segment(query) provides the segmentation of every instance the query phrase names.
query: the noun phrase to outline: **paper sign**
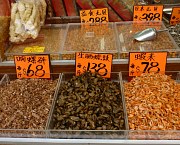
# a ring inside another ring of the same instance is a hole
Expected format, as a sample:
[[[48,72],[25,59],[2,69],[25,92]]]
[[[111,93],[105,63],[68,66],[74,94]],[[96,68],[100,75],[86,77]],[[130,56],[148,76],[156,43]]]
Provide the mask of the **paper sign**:
[[[129,56],[129,76],[140,76],[142,72],[143,73],[156,72],[164,74],[166,66],[167,56],[167,52],[135,52],[130,52]]]
[[[104,23],[109,22],[108,13],[108,9],[106,8],[100,8],[102,9],[98,9],[84,10],[80,10],[80,13],[81,23]]]
[[[76,75],[78,76],[87,71],[96,72],[98,72],[102,77],[106,78],[110,78],[111,74],[111,70],[113,55],[111,54],[92,53],[88,53],[78,52],[76,54]]]
[[[133,21],[162,21],[163,11],[163,5],[156,5],[152,6],[148,5],[137,5],[139,6],[134,6]]]
[[[31,46],[33,47],[26,47],[23,52],[24,53],[40,53],[44,52],[45,48],[46,47],[35,46]]]
[[[50,64],[49,55],[24,55],[20,56],[14,56],[15,63],[16,67],[17,78],[50,78]]]
[[[175,25],[179,23],[180,23],[180,7],[174,7],[172,11],[170,22],[170,25]]]

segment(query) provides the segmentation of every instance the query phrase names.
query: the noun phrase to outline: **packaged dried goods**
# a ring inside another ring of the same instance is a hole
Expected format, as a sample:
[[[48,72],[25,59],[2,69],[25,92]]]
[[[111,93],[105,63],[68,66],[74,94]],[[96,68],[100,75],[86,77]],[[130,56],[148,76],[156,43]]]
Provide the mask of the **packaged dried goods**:
[[[125,129],[125,121],[120,86],[119,82],[108,81],[108,80],[103,78],[96,73],[86,72],[80,76],[73,76],[70,80],[61,82],[60,88],[58,96],[52,116],[51,123],[51,129],[58,130],[116,130],[121,130]],[[67,78],[68,74],[65,77]]]
[[[175,130],[180,130],[180,116],[179,112],[180,106],[180,84],[177,79],[177,82],[171,78],[171,76],[160,74],[151,73],[149,74],[143,74],[139,77],[133,78],[131,81],[124,84],[124,91],[126,102],[126,107],[127,109],[129,126],[130,130]]]
[[[108,0],[108,3],[119,16],[125,21],[132,21],[133,17],[133,14],[132,13],[127,7],[124,3],[123,0]]]
[[[122,20],[110,6],[108,5],[107,0],[92,0],[92,2],[95,6],[97,8],[108,8],[109,17],[109,21],[112,22],[117,22],[122,21]]]
[[[59,60],[60,58],[60,52],[62,45],[65,33],[66,27],[65,25],[58,24],[56,25],[46,25],[43,27],[42,28],[39,34],[39,37],[32,41],[25,43],[15,44],[11,44],[7,50],[5,56],[6,54],[6,60],[10,61],[14,60],[13,56],[15,55],[19,55],[26,54],[28,53],[24,53],[24,49],[28,47],[38,46],[41,47],[45,47],[45,50],[41,54],[43,53],[50,54],[51,60]]]
[[[54,7],[55,14],[57,17],[60,16],[66,16],[66,13],[65,8],[63,2],[63,0],[50,0],[52,1],[53,9]]]
[[[51,0],[46,0],[47,8],[47,17],[53,17],[54,16],[54,12]]]
[[[76,0],[76,2],[81,8],[82,9],[86,10],[87,9],[94,9],[95,8],[91,1],[89,0]]]
[[[8,78],[8,76],[4,77],[4,85],[1,81],[0,88],[0,111],[1,109],[0,118],[0,128],[3,129],[37,129],[41,130],[45,129],[52,102],[54,97],[57,81],[57,80],[35,79],[17,79],[6,82],[9,78],[13,78],[16,76],[10,76],[10,74]]]
[[[38,0],[40,1],[33,0],[27,1],[29,0],[20,0],[15,3],[12,3],[11,15],[10,32],[10,41],[13,42],[17,43],[20,42],[24,42],[26,39],[31,38],[35,39],[38,35],[42,24],[43,25],[44,24],[46,15],[46,5],[47,7],[45,0]]]
[[[169,33],[168,31],[159,33],[157,35],[155,40],[149,41],[140,42],[134,41],[134,35],[138,32],[142,31],[148,28],[156,28],[156,30],[162,30],[166,28],[162,22],[118,22],[120,23],[116,23],[117,35],[118,40],[120,49],[120,58],[128,58],[129,52],[142,51],[168,51],[168,57],[180,57],[180,50]]]
[[[75,0],[64,0],[64,2],[66,10],[68,16],[77,16],[78,13],[76,8],[76,4]]]
[[[116,59],[118,58],[118,51],[116,47],[116,41],[114,28],[114,24],[112,23],[96,25],[96,24],[89,25],[83,24],[77,24],[73,23],[75,24],[68,24],[68,31],[66,36],[65,41],[62,52],[62,58],[65,59],[75,59],[75,52],[82,51],[90,52],[107,53],[111,53],[113,54],[113,58]]]

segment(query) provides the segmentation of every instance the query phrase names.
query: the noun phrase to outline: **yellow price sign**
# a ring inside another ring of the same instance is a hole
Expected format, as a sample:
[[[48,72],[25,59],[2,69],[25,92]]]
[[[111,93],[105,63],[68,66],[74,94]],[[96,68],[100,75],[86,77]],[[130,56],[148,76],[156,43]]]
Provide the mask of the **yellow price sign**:
[[[135,52],[130,52],[129,57],[129,76],[140,76],[142,72],[143,73],[156,72],[164,74],[165,72],[167,57],[167,52]]]
[[[43,53],[45,51],[45,47],[35,46],[31,46],[33,47],[26,47],[23,51],[23,53]]]
[[[19,56],[14,56],[14,59],[16,67],[17,78],[50,78],[50,60],[49,55],[23,55]]]
[[[137,5],[139,6],[134,6],[133,17],[133,21],[162,21],[163,11],[163,5]]]
[[[180,7],[174,7],[172,11],[170,22],[170,25],[175,25],[179,23],[180,23]]]
[[[108,9],[106,8],[102,8],[100,9],[84,10],[80,10],[80,13],[81,23],[104,23],[109,22],[108,11]]]
[[[111,74],[111,70],[112,64],[113,56],[112,54],[96,53],[88,53],[80,52],[76,52],[76,75],[78,76],[87,71],[96,72],[98,72],[102,77],[106,78],[110,78]]]

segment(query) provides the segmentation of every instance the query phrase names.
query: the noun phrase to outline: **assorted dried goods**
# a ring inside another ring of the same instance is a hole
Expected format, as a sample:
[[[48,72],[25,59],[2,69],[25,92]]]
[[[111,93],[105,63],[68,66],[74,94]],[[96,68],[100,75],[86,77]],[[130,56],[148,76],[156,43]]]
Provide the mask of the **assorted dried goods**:
[[[51,57],[51,60],[59,60],[60,58],[59,54],[62,45],[62,41],[64,36],[63,36],[65,31],[65,27],[62,25],[58,25],[60,26],[47,26],[41,29],[40,33],[39,34],[39,38],[35,41],[29,43],[17,44],[12,44],[8,50],[8,54],[6,54],[6,60],[12,60],[14,59],[13,54],[22,54],[24,49],[27,47],[39,46],[40,47],[45,47],[45,53],[49,53]]]
[[[177,57],[180,55],[176,52],[178,52],[178,48],[175,44],[173,40],[168,33],[170,32],[164,32],[158,33],[156,39],[155,39],[152,41],[139,42],[135,41],[133,36],[138,32],[139,32],[148,28],[156,28],[157,30],[164,29],[163,25],[161,24],[149,23],[151,24],[145,23],[144,24],[138,23],[124,22],[116,25],[117,27],[118,34],[120,45],[120,52],[121,50],[120,58],[128,58],[129,51],[153,51],[151,50],[158,51],[168,51],[168,57]]]
[[[41,25],[43,25],[45,21],[46,15],[46,5],[47,7],[45,0],[24,0],[20,0],[15,3],[12,3],[11,14],[10,33],[10,39],[8,39],[12,42],[18,43],[19,42],[23,42],[27,39],[29,38],[33,38],[33,39],[37,38],[41,27]]]
[[[124,84],[124,91],[125,95],[128,118],[129,126],[130,130],[180,130],[180,83],[175,82],[170,76],[159,74],[149,73],[151,74],[143,74],[139,77],[134,78],[131,82],[128,82]]]
[[[98,52],[103,53],[108,52],[113,53],[113,58],[116,59],[117,59],[118,55],[118,51],[116,47],[115,33],[113,24],[103,25],[93,25],[85,27],[87,26],[85,25],[81,26],[80,24],[69,24],[69,26],[65,42],[62,53],[63,53],[62,59],[73,59],[75,58],[74,54],[75,56],[74,52],[81,51]]]
[[[62,83],[60,87],[58,98],[56,102],[55,108],[52,119],[53,129],[70,130],[120,130],[125,129],[125,123],[124,116],[123,107],[120,88],[120,84],[117,82],[109,81],[103,78],[99,74],[87,72],[77,77],[75,76],[71,79]]]
[[[57,81],[38,79],[19,79],[11,81],[6,85],[4,85],[0,86],[0,95],[0,128],[2,129],[45,129],[46,124],[47,122],[48,116],[52,102],[56,87]]]

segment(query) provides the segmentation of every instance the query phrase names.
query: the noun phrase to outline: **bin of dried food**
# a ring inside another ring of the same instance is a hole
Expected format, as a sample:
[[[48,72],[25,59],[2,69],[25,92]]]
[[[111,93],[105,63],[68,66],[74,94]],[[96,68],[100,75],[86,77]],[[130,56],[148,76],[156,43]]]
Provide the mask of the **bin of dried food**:
[[[65,33],[64,35],[66,29],[66,25],[60,24],[51,24],[43,26],[38,37],[39,38],[37,38],[33,40],[28,40],[22,43],[14,44],[16,43],[11,43],[8,49],[5,54],[6,55],[6,59],[7,61],[11,61],[14,60],[13,56],[16,55],[28,54],[27,53],[25,53],[29,51],[24,52],[25,48],[34,47],[38,46],[39,47],[44,47],[44,51],[41,52],[35,51],[35,53],[48,54],[50,54],[51,58],[51,60],[59,60],[60,58],[60,52],[62,45],[62,44],[64,37]]]
[[[45,137],[45,130],[47,126],[48,118],[50,111],[51,106],[53,101],[56,94],[56,89],[58,85],[59,81],[59,74],[52,74],[52,79],[17,79],[15,74],[5,74],[0,83],[0,120],[0,137]]]
[[[149,74],[144,73],[141,76],[132,78],[130,82],[126,81],[131,79],[128,78],[128,72],[122,72],[122,76],[124,84],[124,91],[126,106],[128,117],[128,123],[130,131],[129,132],[129,139],[163,139],[165,140],[170,139],[175,140],[180,139],[180,72],[167,72],[164,74],[151,73]]]
[[[119,73],[111,73],[111,79],[105,79],[96,73],[86,72],[79,76],[74,76],[74,73],[63,73],[60,85],[59,92],[52,110],[50,120],[48,127],[50,131],[50,137],[55,138],[102,138],[106,139],[111,138],[122,139],[126,138],[125,130],[127,129],[126,117],[126,113],[124,109],[124,104],[121,92],[121,88],[120,84]]]
[[[116,26],[117,35],[120,51],[119,49],[120,54],[120,58],[125,59],[123,58],[128,58],[129,54],[129,52],[134,52],[141,51],[139,52],[148,51],[167,51],[168,53],[168,57],[171,58],[176,58],[180,57],[180,49],[177,45],[172,37],[169,33],[170,32],[166,31],[158,33],[155,39],[150,41],[139,42],[135,41],[133,37],[135,34],[148,28],[154,28],[157,30],[161,30],[165,29],[163,22],[119,22],[115,24]]]
[[[63,46],[62,54],[62,59],[67,60],[75,59],[75,52],[83,51],[87,52],[106,53],[112,53],[114,59],[118,59],[118,52],[115,35],[114,23],[100,24],[90,24],[70,23],[72,24],[68,24],[68,28],[66,34],[66,38]]]

